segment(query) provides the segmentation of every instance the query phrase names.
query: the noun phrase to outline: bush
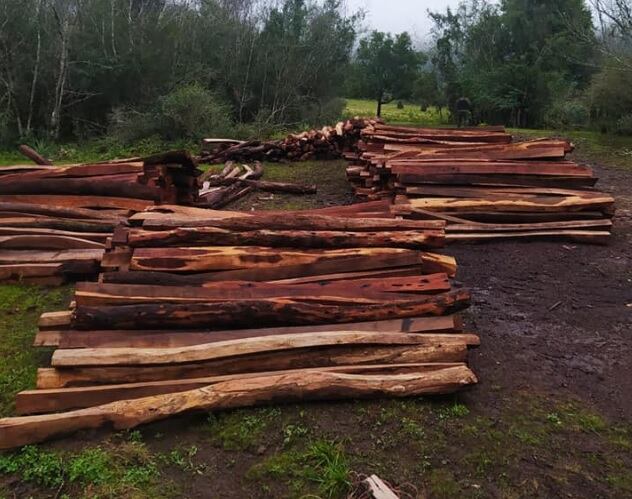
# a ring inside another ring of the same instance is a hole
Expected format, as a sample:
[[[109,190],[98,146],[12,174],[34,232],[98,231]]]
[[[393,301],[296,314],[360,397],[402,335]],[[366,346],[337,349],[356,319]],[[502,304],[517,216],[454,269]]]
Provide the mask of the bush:
[[[632,114],[628,114],[623,116],[617,120],[616,124],[616,128],[615,130],[617,134],[624,135],[632,135]]]
[[[126,108],[120,108],[111,113],[109,120],[108,135],[117,142],[126,144],[156,136],[164,140],[172,141],[177,140],[198,140],[204,137],[213,136],[231,136],[233,129],[229,107],[213,93],[197,84],[192,84],[179,87],[168,94],[161,97],[155,107],[147,111],[142,111]]]
[[[214,94],[198,84],[193,84],[180,87],[160,99],[160,110],[166,126],[162,129],[166,138],[171,140],[180,138],[193,139],[199,139],[205,136],[230,134],[232,127],[230,108]]]
[[[556,129],[573,129],[582,128],[588,125],[590,117],[590,112],[588,107],[582,101],[576,100],[560,101],[553,105],[547,113],[544,120],[546,127]]]

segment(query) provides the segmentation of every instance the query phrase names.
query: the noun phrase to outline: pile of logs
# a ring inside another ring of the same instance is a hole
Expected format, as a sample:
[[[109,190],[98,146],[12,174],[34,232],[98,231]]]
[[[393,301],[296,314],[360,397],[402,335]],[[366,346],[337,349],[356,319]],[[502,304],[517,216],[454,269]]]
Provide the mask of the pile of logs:
[[[170,203],[192,204],[198,201],[198,177],[200,172],[187,152],[176,151],[149,157],[103,163],[75,165],[63,167],[41,166],[17,166],[0,168],[0,280],[53,285],[81,277],[96,276],[107,238],[118,224],[128,216],[155,204]]]
[[[198,207],[213,209],[219,209],[246,196],[255,190],[277,193],[285,193],[301,195],[306,194],[314,194],[318,191],[316,185],[304,185],[291,183],[275,182],[260,180],[264,172],[262,164],[257,160],[253,166],[245,164],[238,165],[229,160],[221,172],[215,173],[210,169],[200,177],[201,188],[199,194]]]
[[[443,219],[447,221],[446,236],[449,241],[466,241],[511,238],[558,237],[587,242],[602,243],[608,240],[612,225],[611,219],[614,213],[614,198],[593,188],[597,180],[591,169],[566,159],[566,154],[572,151],[573,145],[564,140],[539,140],[511,143],[512,137],[501,128],[449,129],[418,129],[377,124],[362,131],[363,139],[358,145],[361,153],[346,155],[352,162],[346,172],[359,197],[368,199],[393,198],[392,211],[394,215],[415,218]]]
[[[382,397],[401,397],[452,392],[477,382],[466,363],[468,348],[480,344],[477,335],[465,333],[457,313],[469,305],[469,292],[453,287],[449,278],[456,273],[455,259],[421,250],[442,244],[443,224],[436,221],[406,221],[388,217],[387,205],[379,201],[356,206],[301,212],[284,217],[252,212],[248,214],[177,207],[159,207],[130,219],[131,226],[115,230],[104,263],[108,269],[97,282],[78,284],[70,311],[43,314],[34,345],[56,348],[49,368],[39,369],[36,389],[22,392],[17,396],[17,417],[0,420],[0,448],[13,448],[77,430],[109,425],[121,429],[191,411],[208,411],[290,401]]]
[[[334,126],[326,126],[319,130],[311,130],[296,134],[290,134],[284,140],[268,141],[240,141],[216,139],[203,139],[200,162],[213,164],[234,161],[240,162],[269,161],[275,162],[282,161],[328,160],[341,158],[343,154],[354,151],[362,130],[368,126],[380,123],[378,119],[369,119],[357,117],[338,123]]]

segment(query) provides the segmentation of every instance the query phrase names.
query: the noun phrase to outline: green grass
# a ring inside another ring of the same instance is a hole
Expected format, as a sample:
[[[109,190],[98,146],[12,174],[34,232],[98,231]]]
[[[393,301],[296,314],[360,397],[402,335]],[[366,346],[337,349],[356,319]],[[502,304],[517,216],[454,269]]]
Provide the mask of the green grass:
[[[89,446],[80,451],[73,452],[48,450],[35,446],[27,446],[13,453],[0,454],[0,474],[9,474],[15,476],[36,490],[55,490],[58,497],[63,491],[67,497],[172,497],[176,495],[176,487],[171,483],[162,479],[159,469],[160,456],[153,453],[141,442],[116,439],[101,445]]]
[[[271,408],[261,408],[263,409],[243,410],[239,410],[227,413],[213,414],[209,415],[208,428],[213,442],[220,445],[227,450],[242,450],[253,449],[260,444],[270,423],[280,415],[280,409]]]
[[[562,137],[570,139],[576,146],[575,154],[580,160],[593,162],[608,166],[632,169],[632,137],[607,134],[603,134],[596,131],[560,131],[525,129],[510,129],[509,131],[515,135],[528,138],[555,137]]]
[[[393,101],[382,106],[382,118],[391,124],[405,124],[431,126],[443,126],[448,124],[449,120],[449,112],[444,109],[441,114],[437,108],[431,107],[425,111],[422,111],[419,105],[411,102],[403,102],[404,106],[402,110],[397,108],[397,101]],[[362,117],[371,117],[376,115],[377,105],[375,101],[359,99],[346,99],[346,105],[343,115],[347,117],[361,116]]]
[[[251,479],[271,478],[283,480],[289,487],[293,496],[299,496],[317,491],[320,496],[328,498],[341,497],[348,491],[351,485],[351,471],[348,460],[342,445],[336,442],[325,440],[318,440],[311,442],[304,450],[289,450],[275,455],[261,463],[254,466],[248,474]]]
[[[10,415],[13,411],[15,394],[19,391],[34,387],[36,367],[46,365],[50,352],[45,349],[33,349],[32,344],[36,329],[37,321],[42,312],[63,309],[69,301],[70,287],[65,287],[53,289],[34,286],[10,285],[0,285],[0,360],[0,416]]]

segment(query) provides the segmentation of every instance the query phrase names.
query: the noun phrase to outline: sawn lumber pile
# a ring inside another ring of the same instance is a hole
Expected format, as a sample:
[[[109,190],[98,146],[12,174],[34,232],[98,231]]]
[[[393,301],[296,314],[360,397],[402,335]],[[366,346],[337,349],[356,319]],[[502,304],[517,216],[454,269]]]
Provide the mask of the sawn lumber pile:
[[[170,203],[192,204],[198,200],[197,178],[200,172],[187,153],[175,151],[147,158],[62,167],[42,166],[18,166],[2,168],[0,178],[0,281],[19,281],[27,283],[58,284],[68,280],[97,275],[107,239],[119,223],[130,215],[155,204]]]
[[[443,222],[390,219],[381,201],[354,206],[299,212],[281,218],[260,212],[243,213],[172,207],[139,214],[130,219],[130,226],[116,230],[104,261],[108,269],[96,283],[78,283],[70,311],[43,314],[35,346],[55,347],[50,368],[39,369],[36,389],[22,392],[16,397],[19,417],[0,419],[0,448],[13,448],[78,430],[111,425],[118,430],[192,411],[208,411],[291,401],[410,396],[449,393],[477,382],[466,362],[468,348],[479,344],[477,335],[465,333],[457,313],[469,305],[469,293],[450,284],[456,269],[455,259],[423,250],[442,244]]]
[[[446,230],[448,241],[464,241],[511,238],[566,238],[579,241],[599,243],[606,242],[610,235],[614,210],[614,198],[594,189],[597,179],[589,167],[579,165],[566,159],[566,154],[572,151],[573,145],[563,140],[537,140],[511,143],[512,137],[501,128],[445,129],[418,129],[377,124],[363,130],[363,140],[357,145],[362,153],[347,156],[352,162],[346,172],[359,197],[367,199],[393,198],[392,214],[409,218],[445,219],[448,223]]]
[[[326,126],[319,130],[311,130],[296,134],[290,134],[284,140],[266,141],[225,141],[218,139],[205,139],[202,144],[203,148],[199,160],[204,163],[224,163],[228,161],[246,162],[261,161],[292,161],[325,160],[341,158],[343,154],[355,151],[362,130],[366,127],[381,122],[376,119],[369,119],[357,117],[338,123],[334,126]]]

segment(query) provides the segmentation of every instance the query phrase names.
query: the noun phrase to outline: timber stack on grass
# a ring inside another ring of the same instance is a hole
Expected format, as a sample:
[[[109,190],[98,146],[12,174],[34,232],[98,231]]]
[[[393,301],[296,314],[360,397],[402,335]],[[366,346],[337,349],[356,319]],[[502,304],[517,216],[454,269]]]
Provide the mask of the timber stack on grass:
[[[70,310],[41,315],[35,346],[56,348],[49,368],[39,369],[36,389],[22,392],[17,396],[17,417],[0,420],[0,448],[13,448],[75,431],[111,424],[118,430],[192,411],[209,411],[282,402],[383,397],[399,397],[450,393],[477,382],[466,363],[468,348],[479,345],[479,337],[464,330],[458,312],[469,306],[469,292],[454,286],[449,278],[456,273],[455,259],[427,251],[443,244],[443,221],[400,220],[390,217],[386,205],[379,201],[355,206],[300,212],[282,218],[263,212],[244,213],[173,207],[131,216],[129,227],[117,228],[109,245],[104,272],[97,283],[78,283]]]
[[[463,129],[418,129],[377,124],[363,129],[363,140],[357,145],[362,152],[347,169],[347,175],[358,197],[366,199],[393,199],[393,215],[411,218],[447,220],[446,237],[450,242],[513,238],[565,238],[582,242],[605,243],[610,235],[614,210],[614,198],[593,188],[598,180],[590,168],[566,159],[566,155],[573,150],[573,145],[563,140],[535,140],[524,142],[512,142],[512,137],[501,128],[494,127]]]
[[[59,284],[65,281],[97,276],[107,238],[113,233],[114,227],[130,215],[154,205],[166,203],[192,204],[198,202],[198,178],[200,172],[187,152],[175,151],[150,157],[101,163],[74,165],[62,167],[44,166],[19,166],[1,168],[0,181],[0,280],[39,284]]]
[[[378,119],[371,119],[357,117],[336,123],[336,126],[326,126],[318,130],[314,129],[296,134],[290,134],[284,140],[261,141],[240,141],[216,139],[203,139],[202,144],[202,150],[199,161],[203,163],[217,164],[229,161],[243,162],[266,161],[276,162],[283,161],[329,160],[341,158],[346,154],[354,154],[363,129],[382,122]]]

